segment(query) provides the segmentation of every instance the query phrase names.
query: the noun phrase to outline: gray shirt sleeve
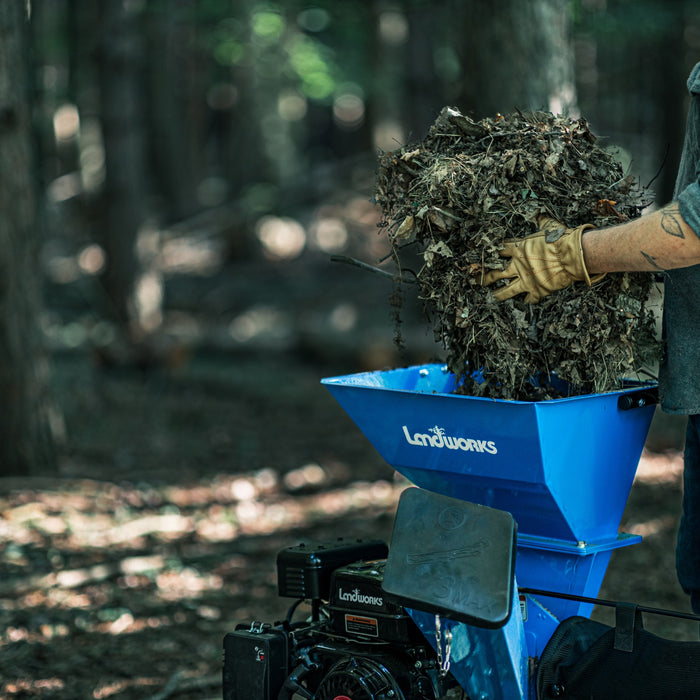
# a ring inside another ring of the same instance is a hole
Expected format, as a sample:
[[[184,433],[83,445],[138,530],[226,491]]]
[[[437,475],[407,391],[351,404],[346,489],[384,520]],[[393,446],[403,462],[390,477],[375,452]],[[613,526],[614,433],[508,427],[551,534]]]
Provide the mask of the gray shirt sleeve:
[[[695,181],[686,187],[680,194],[678,198],[679,211],[684,220],[694,231],[700,237],[700,181]]]
[[[687,85],[691,100],[686,129],[685,142],[676,184],[675,198],[678,202],[681,215],[688,225],[700,236],[700,62],[693,69],[687,81]]]

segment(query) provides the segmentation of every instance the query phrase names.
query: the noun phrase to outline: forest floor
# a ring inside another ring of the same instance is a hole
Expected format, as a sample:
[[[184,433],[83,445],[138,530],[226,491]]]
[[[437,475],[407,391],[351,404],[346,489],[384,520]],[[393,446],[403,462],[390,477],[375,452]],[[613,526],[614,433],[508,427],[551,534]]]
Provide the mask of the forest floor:
[[[279,549],[303,540],[377,536],[389,542],[398,496],[408,483],[396,477],[319,382],[322,377],[431,359],[432,347],[419,323],[406,323],[409,354],[401,358],[394,349],[387,297],[391,284],[377,276],[329,264],[326,258],[302,256],[296,263],[249,263],[224,267],[215,276],[182,278],[166,292],[167,324],[174,331],[162,362],[147,367],[105,366],[104,358],[86,341],[91,325],[80,291],[63,289],[60,304],[73,310],[54,321],[52,367],[55,401],[66,432],[58,447],[59,473],[53,477],[0,478],[0,698],[185,700],[221,698],[222,637],[240,622],[279,620],[291,601],[277,597],[275,560]],[[674,543],[680,500],[682,424],[662,415],[655,421],[621,528],[644,536],[644,543],[614,552],[601,596],[680,610],[689,609],[674,577]],[[647,628],[674,639],[697,639],[697,624],[647,616]],[[197,342],[183,340],[186,329],[197,328]]]

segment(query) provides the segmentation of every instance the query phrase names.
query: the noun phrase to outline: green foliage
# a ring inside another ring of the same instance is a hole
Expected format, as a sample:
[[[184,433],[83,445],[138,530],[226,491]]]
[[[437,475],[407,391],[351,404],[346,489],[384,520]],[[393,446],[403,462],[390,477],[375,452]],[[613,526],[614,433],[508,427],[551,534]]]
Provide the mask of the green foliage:
[[[220,14],[210,29],[205,43],[216,62],[225,67],[245,67],[253,71],[258,79],[274,81],[281,88],[293,86],[308,99],[324,101],[328,99],[345,76],[339,68],[336,48],[322,39],[321,35],[332,22],[330,13],[321,7],[309,7],[297,2],[281,4],[265,2],[238,3],[233,7],[227,3],[219,5]]]
[[[319,42],[306,35],[298,34],[289,43],[288,49],[289,65],[294,74],[298,78],[302,92],[308,97],[321,100],[330,96],[333,92],[337,82],[338,72],[335,68],[329,51]]]
[[[286,24],[285,18],[277,11],[266,9],[254,11],[251,16],[250,21],[253,38],[263,44],[274,45],[281,40]]]

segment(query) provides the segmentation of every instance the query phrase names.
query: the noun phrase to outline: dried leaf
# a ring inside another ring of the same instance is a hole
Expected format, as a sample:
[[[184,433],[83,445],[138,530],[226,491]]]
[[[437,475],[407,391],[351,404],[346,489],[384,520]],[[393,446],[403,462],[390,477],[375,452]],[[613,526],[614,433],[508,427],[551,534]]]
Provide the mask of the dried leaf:
[[[498,254],[505,239],[523,237],[537,230],[537,218],[543,213],[571,227],[587,223],[600,227],[637,217],[650,200],[650,195],[625,176],[610,150],[599,147],[585,120],[574,121],[543,112],[502,116],[475,122],[452,108],[444,108],[422,142],[380,157],[375,196],[387,222],[403,221],[393,240],[396,260],[400,263],[399,241],[412,240],[426,263],[418,274],[420,294],[430,312],[435,334],[444,342],[449,368],[464,380],[464,393],[510,399],[552,398],[553,390],[533,386],[529,378],[554,372],[571,385],[571,394],[606,391],[620,386],[621,378],[658,357],[660,345],[655,335],[655,319],[645,303],[654,283],[653,275],[643,273],[610,274],[590,289],[581,283],[546,298],[534,306],[525,303],[522,297],[496,304],[491,291],[481,286],[482,269],[503,269],[504,259]],[[421,167],[408,173],[404,162],[413,158],[420,152]],[[472,375],[483,371],[481,384]],[[401,237],[410,229],[410,239]]]
[[[413,215],[407,215],[392,237],[395,244],[401,245],[410,243],[414,241],[416,237],[415,219]]]

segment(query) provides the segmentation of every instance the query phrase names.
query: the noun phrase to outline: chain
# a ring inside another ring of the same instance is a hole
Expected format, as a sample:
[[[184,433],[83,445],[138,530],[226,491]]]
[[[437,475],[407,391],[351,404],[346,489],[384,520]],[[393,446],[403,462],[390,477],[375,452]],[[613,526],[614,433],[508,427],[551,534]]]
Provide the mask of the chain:
[[[436,641],[437,659],[441,677],[448,673],[450,666],[451,647],[452,639],[452,633],[449,628],[445,629],[444,638],[445,636],[445,652],[443,657],[441,621],[440,615],[436,614],[435,617],[435,637]]]

